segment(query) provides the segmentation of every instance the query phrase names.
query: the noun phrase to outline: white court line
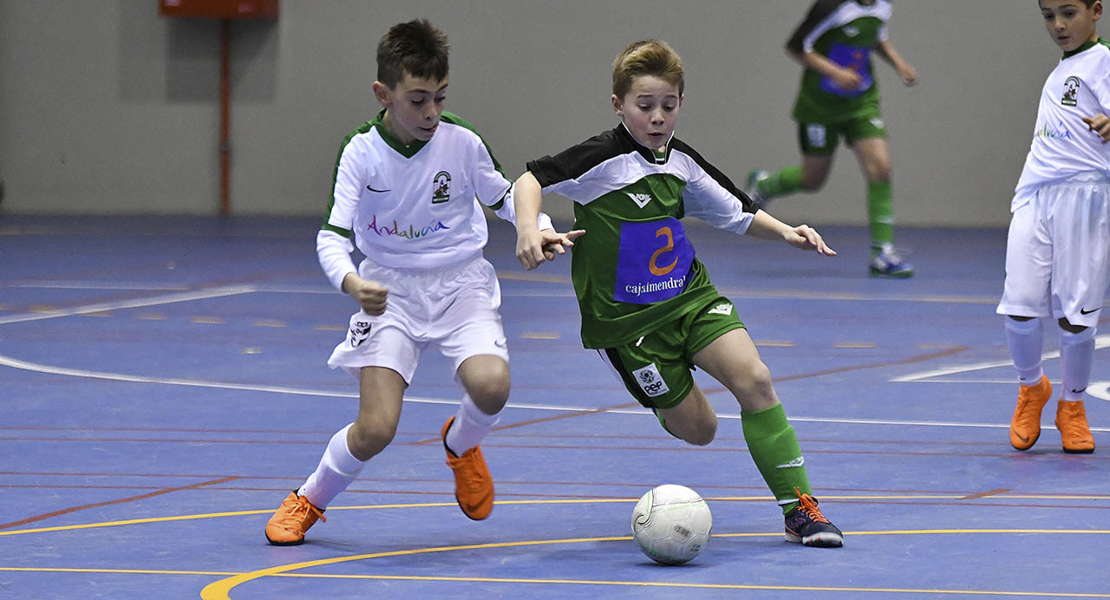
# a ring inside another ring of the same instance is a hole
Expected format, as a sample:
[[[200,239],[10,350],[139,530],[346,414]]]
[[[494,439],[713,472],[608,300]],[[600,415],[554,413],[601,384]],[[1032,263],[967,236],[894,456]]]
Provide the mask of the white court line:
[[[57,367],[19,360],[8,356],[0,355],[0,365],[40,373],[126,382],[222,389],[332,398],[352,399],[358,397],[357,393],[278,386],[242,384],[200,380],[152,377]],[[1001,429],[1008,428],[1009,424],[961,422],[814,417],[791,416],[791,422],[802,422],[863,425],[945,427]],[[506,408],[513,409],[584,413],[597,411],[596,408],[533,404],[507,403]],[[406,396],[405,402],[444,405],[457,405],[460,401]],[[652,416],[650,411],[641,408],[605,410],[598,414],[610,414]],[[740,419],[740,414],[718,414],[721,419]],[[1093,428],[1092,431],[1110,432],[1110,428]]]
[[[144,284],[121,282],[93,282],[71,281],[61,281],[57,282],[43,282],[31,284],[17,284],[9,287],[24,289],[64,289],[87,290],[137,290],[158,292],[163,291],[185,291],[190,288],[183,286],[152,286],[148,284]]]
[[[45,320],[107,311],[160,305],[222,297],[251,293],[255,291],[254,286],[244,285],[227,286],[176,294],[114,302],[107,302],[66,309],[53,310],[48,312],[31,314],[18,314],[0,318],[0,325]]]
[[[1015,380],[963,380],[941,379],[946,376],[997,368],[1008,367],[1012,368],[1012,360],[978,363],[919,372],[892,378],[892,382],[958,383],[997,383],[1012,384]],[[1086,393],[1091,396],[1106,401],[1110,401],[1110,382],[1100,381],[1094,381],[1089,383]],[[1095,336],[1095,349],[1110,347],[1110,334]],[[1061,355],[1058,350],[1042,354],[1042,360],[1058,359]]]
[[[1013,366],[1011,360],[1002,361],[986,362],[913,373],[891,379],[892,382],[909,382],[956,374],[988,369]],[[1095,349],[1110,347],[1110,334],[1095,336]],[[1060,352],[1054,351],[1043,354],[1042,360],[1046,360],[1059,358]]]

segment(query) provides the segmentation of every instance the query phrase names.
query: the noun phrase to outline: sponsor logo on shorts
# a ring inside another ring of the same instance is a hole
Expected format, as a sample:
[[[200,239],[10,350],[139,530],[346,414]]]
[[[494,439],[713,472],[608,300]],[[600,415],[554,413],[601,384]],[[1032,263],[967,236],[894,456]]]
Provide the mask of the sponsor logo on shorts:
[[[806,127],[806,136],[811,146],[819,148],[824,148],[827,144],[826,128],[822,125],[818,124],[808,124]]]
[[[1101,307],[1099,308],[1089,310],[1085,309],[1080,309],[1080,314],[1083,315],[1087,315],[1098,311],[1101,310]]]
[[[633,371],[633,375],[641,388],[648,397],[656,397],[664,394],[670,391],[654,363],[640,369]]]
[[[367,321],[355,321],[350,328],[349,333],[349,340],[352,348],[356,348],[368,339],[371,329],[371,324]]]
[[[722,303],[707,311],[707,314],[718,314],[727,316],[731,314],[733,309],[733,305],[729,303]]]

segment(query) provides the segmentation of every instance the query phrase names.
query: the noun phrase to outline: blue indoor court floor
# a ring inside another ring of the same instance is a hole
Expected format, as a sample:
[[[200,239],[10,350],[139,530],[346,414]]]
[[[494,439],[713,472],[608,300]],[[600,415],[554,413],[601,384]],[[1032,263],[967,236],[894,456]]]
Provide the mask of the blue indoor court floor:
[[[831,259],[690,224],[689,233],[719,290],[735,301],[799,436],[820,508],[847,535],[843,549],[806,548],[783,541],[782,518],[745,448],[736,402],[717,382],[697,375],[721,419],[717,439],[707,447],[687,446],[667,435],[578,337],[577,311],[566,259],[526,273],[512,255],[516,236],[505,222],[493,221],[487,255],[501,276],[504,322],[510,345],[513,393],[497,429],[481,446],[497,484],[497,505],[487,521],[471,522],[457,508],[438,432],[461,395],[445,359],[427,353],[409,390],[396,439],[333,504],[300,547],[270,547],[263,526],[282,499],[312,471],[331,435],[355,417],[355,379],[325,366],[330,351],[343,337],[354,302],[330,287],[315,260],[316,219],[0,217],[0,598],[221,599],[301,598],[768,599],[1110,598],[1110,335],[1099,335],[1086,407],[1098,449],[1091,455],[1063,454],[1050,403],[1039,443],[1027,453],[1010,448],[1007,430],[1018,389],[995,305],[1002,287],[1005,229],[903,229],[897,234],[919,274],[902,282],[867,277],[867,239],[863,228],[831,227],[821,231],[840,256]],[[641,553],[629,534],[632,506],[647,489],[662,483],[680,483],[701,492],[714,512],[713,538],[698,559],[682,567],[657,566]],[[1046,373],[1059,384],[1058,336],[1046,338]]]

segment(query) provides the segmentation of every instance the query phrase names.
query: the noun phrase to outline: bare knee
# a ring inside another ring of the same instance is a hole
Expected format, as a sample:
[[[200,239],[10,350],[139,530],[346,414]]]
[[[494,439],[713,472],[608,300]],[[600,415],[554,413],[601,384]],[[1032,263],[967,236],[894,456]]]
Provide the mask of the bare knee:
[[[864,165],[865,175],[869,183],[886,183],[891,180],[892,172],[892,167],[889,159],[876,159]]]
[[[743,410],[760,410],[772,407],[778,402],[777,397],[774,391],[771,373],[768,367],[762,361],[757,361],[746,369],[745,374],[732,386],[732,390]]]
[[[474,403],[484,413],[492,415],[501,411],[507,402],[510,392],[510,379],[507,372],[502,375],[495,374],[470,381],[466,389]]]
[[[700,419],[694,423],[687,427],[687,431],[682,432],[681,437],[684,441],[692,445],[703,446],[710,444],[715,438],[718,422],[716,415],[711,412],[705,417]]]
[[[815,192],[820,190],[824,185],[827,179],[827,172],[817,172],[815,173],[803,172],[801,180],[801,186],[804,191],[809,192]]]
[[[363,461],[368,460],[379,453],[392,442],[395,436],[398,423],[377,419],[359,417],[350,428],[347,439],[349,452],[357,459]]]

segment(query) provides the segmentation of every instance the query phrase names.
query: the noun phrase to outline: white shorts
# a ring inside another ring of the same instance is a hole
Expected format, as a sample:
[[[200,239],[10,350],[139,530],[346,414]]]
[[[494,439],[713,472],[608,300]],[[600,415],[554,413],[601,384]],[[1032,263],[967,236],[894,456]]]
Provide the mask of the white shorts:
[[[436,347],[446,357],[453,360],[455,373],[466,358],[478,355],[496,355],[508,362],[507,343],[499,316],[500,290],[494,267],[482,257],[471,262],[442,269],[391,269],[364,259],[359,268],[361,278],[380,282],[388,287],[386,312],[379,316],[370,316],[362,310],[352,316],[346,339],[336,347],[328,361],[330,368],[340,367],[357,378],[362,367],[371,366],[389,368],[399,373],[410,384],[421,353],[429,345]]]
[[[1096,181],[1068,181],[1041,186],[1035,190],[1031,199],[1014,211],[1007,240],[1005,288],[997,312],[1002,315],[1065,318],[1073,325],[1091,327],[1097,325],[1110,277],[1110,182],[1099,177]]]

